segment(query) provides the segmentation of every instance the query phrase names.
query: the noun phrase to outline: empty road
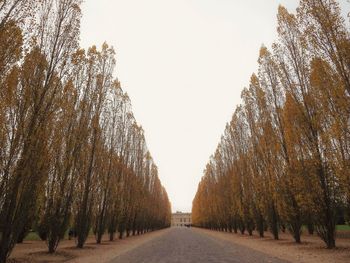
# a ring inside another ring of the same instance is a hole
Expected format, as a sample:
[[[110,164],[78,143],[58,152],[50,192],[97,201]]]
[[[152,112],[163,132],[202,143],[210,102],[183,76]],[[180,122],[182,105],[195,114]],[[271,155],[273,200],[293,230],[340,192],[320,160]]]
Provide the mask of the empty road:
[[[138,247],[119,256],[109,263],[190,263],[222,263],[226,262],[243,263],[287,263],[287,261],[281,260],[243,246],[233,244],[227,241],[215,238],[195,230],[186,228],[172,228],[163,235],[152,240]]]

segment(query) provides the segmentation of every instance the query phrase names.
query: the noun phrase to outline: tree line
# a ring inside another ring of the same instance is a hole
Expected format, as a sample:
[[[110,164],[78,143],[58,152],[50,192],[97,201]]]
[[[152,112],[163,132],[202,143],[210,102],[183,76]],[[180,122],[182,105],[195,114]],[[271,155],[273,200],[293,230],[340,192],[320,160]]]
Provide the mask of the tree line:
[[[107,231],[112,242],[118,232],[120,237],[134,235],[169,226],[171,213],[168,196],[159,179],[157,168],[147,148],[143,129],[136,121],[132,112],[130,99],[113,76],[115,65],[115,51],[105,43],[100,50],[94,46],[86,50],[79,48],[79,37],[81,13],[79,0],[0,0],[0,228],[0,263],[5,262],[15,245],[23,240],[30,230],[34,229],[47,244],[50,253],[54,252],[69,229],[75,230],[77,247],[82,248],[90,232],[95,234],[97,243],[101,242],[102,237]]]
[[[302,229],[305,225],[311,235],[315,230],[328,248],[335,248],[337,211],[345,211],[349,217],[350,207],[350,38],[349,29],[343,17],[338,3],[334,0],[301,0],[295,14],[288,12],[282,5],[278,9],[278,40],[274,42],[271,49],[261,46],[258,61],[258,71],[250,77],[250,85],[241,92],[242,104],[237,107],[230,121],[227,125],[215,152],[210,158],[194,199],[192,211],[194,225],[217,230],[252,234],[255,229],[262,238],[267,228],[277,240],[280,230],[288,229],[297,243],[301,242]]]

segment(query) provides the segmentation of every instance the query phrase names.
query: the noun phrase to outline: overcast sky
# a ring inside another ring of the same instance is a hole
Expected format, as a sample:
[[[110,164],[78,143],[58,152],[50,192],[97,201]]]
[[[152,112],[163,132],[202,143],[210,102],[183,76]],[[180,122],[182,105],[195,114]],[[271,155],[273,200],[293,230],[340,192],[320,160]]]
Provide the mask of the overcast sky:
[[[258,51],[262,44],[269,46],[276,38],[276,14],[279,3],[285,6],[291,11],[295,11],[298,0],[97,0],[84,0],[83,9],[81,44],[84,48],[94,44],[100,46],[105,40],[116,49],[117,57],[116,75],[121,82],[123,88],[130,96],[137,121],[144,128],[148,147],[159,169],[160,178],[169,195],[173,210],[191,211],[192,200],[210,155],[214,152],[221,135],[235,108],[240,102],[240,91],[247,85],[251,75],[257,68]],[[340,0],[343,6],[350,7],[346,0]]]

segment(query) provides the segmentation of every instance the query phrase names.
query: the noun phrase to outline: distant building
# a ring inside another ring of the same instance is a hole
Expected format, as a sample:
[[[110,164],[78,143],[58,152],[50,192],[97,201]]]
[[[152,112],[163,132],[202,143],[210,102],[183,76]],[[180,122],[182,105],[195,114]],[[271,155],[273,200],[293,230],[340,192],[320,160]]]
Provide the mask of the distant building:
[[[179,211],[176,211],[178,212],[172,214],[171,221],[171,226],[174,227],[186,227],[191,226],[192,222],[191,213],[183,213]]]

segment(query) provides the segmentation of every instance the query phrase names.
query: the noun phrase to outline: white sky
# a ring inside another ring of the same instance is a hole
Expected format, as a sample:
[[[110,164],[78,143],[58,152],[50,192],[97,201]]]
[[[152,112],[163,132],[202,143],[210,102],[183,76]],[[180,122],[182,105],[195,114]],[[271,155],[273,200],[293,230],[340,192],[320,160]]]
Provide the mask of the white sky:
[[[210,156],[214,152],[221,135],[235,108],[240,101],[240,92],[248,83],[251,75],[257,68],[257,60],[259,48],[263,43],[268,46],[276,39],[276,14],[279,3],[285,6],[293,12],[298,4],[297,0],[100,0],[84,0],[83,11],[81,45],[87,47],[95,44],[99,46],[105,41],[116,48],[117,56],[117,66],[116,75],[131,98],[134,113],[138,122],[144,128],[149,149],[159,169],[160,178],[169,195],[173,210],[191,211],[192,201],[205,166]],[[349,7],[345,0],[340,0],[343,6]]]

